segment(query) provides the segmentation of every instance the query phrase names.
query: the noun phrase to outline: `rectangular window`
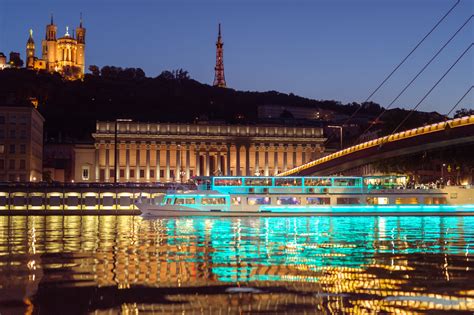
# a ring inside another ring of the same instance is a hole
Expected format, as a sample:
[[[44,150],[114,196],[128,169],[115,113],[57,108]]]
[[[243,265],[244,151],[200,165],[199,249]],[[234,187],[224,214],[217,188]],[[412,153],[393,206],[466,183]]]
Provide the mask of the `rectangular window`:
[[[415,197],[402,197],[400,198],[396,198],[395,203],[396,204],[405,204],[414,205],[418,204],[418,199]]]
[[[14,154],[15,152],[15,145],[13,144],[12,143],[9,147],[9,153]]]
[[[125,177],[125,170],[124,169],[120,169],[120,176],[121,178]]]
[[[176,198],[174,203],[175,205],[188,204],[195,204],[195,199],[193,198]]]
[[[9,168],[10,170],[14,170],[15,168],[15,161],[16,160],[13,159],[9,160]]]
[[[307,204],[310,205],[330,205],[330,198],[328,197],[308,197],[307,200]]]
[[[225,204],[225,198],[223,197],[215,197],[211,198],[202,198],[201,203],[204,205],[216,205]]]
[[[275,186],[302,186],[302,179],[300,178],[276,178],[275,181]]]
[[[135,178],[135,170],[131,169],[130,172],[130,178]]]
[[[155,171],[154,170],[150,170],[150,178],[154,178],[155,176]]]
[[[26,139],[26,130],[22,129],[20,132],[20,139]]]
[[[231,200],[231,204],[234,205],[240,205],[241,203],[241,197],[239,196],[237,197],[232,197]]]
[[[175,174],[174,170],[170,170],[170,178],[173,178],[174,180]]]
[[[190,170],[190,177],[193,177],[194,175],[194,171],[192,170]]]
[[[385,205],[388,204],[389,199],[386,197],[367,197],[367,204],[381,205]]]
[[[105,179],[105,169],[100,169],[100,173],[99,176],[100,174],[99,178],[100,177],[97,181],[104,181]]]
[[[164,170],[160,170],[159,174],[160,172],[160,177],[163,178],[164,176]]]
[[[1,128],[0,129],[0,139],[4,139],[5,137],[5,130]]]
[[[239,178],[218,178],[214,179],[214,185],[217,186],[241,186],[242,184],[242,180]]]
[[[5,162],[2,158],[0,161],[0,170],[3,170],[5,167]]]
[[[270,178],[245,178],[245,186],[271,186],[272,184],[272,179]]]
[[[21,158],[20,163],[19,169],[21,170],[25,170],[26,168],[26,161],[22,159]]]
[[[0,144],[0,154],[3,154],[5,150],[5,146],[2,144]]]
[[[247,200],[247,204],[250,205],[267,205],[271,204],[271,198],[269,197],[248,197]]]
[[[140,178],[145,178],[145,170],[140,170]]]
[[[16,130],[15,129],[11,129],[10,132],[10,138],[15,139],[16,137]]]
[[[26,145],[24,144],[20,144],[20,152],[21,154],[25,154],[26,152]]]
[[[343,187],[352,186],[356,186],[357,182],[355,178],[334,178],[334,186],[345,186]]]
[[[90,170],[89,166],[83,166],[82,169],[82,180],[87,181],[89,180],[89,176]]]
[[[6,124],[5,123],[5,116],[0,116],[0,125]]]
[[[331,186],[331,182],[330,178],[305,178],[304,182],[305,184],[305,186]]]
[[[360,202],[359,198],[343,197],[341,198],[337,198],[337,204],[340,205],[347,205],[360,204]]]
[[[114,169],[110,169],[109,172],[109,177],[111,178],[115,177],[115,170]]]
[[[301,203],[301,198],[297,197],[278,197],[277,200],[277,205],[300,205]]]

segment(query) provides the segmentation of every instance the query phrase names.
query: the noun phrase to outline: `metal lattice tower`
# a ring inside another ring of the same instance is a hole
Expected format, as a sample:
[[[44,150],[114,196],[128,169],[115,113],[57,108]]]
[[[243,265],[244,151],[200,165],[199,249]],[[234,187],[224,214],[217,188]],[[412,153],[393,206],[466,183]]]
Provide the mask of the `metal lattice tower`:
[[[224,73],[223,52],[223,44],[221,34],[221,26],[219,22],[218,37],[216,44],[216,57],[215,76],[213,85],[219,87],[226,87],[225,77]]]

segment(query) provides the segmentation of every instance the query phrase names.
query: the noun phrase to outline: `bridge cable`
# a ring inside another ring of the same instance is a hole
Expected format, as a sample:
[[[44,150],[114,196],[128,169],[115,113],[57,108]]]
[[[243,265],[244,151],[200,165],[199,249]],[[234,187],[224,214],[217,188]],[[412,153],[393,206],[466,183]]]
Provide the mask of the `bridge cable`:
[[[362,102],[360,107],[356,109],[346,121],[342,125],[342,126],[348,123],[362,108],[364,103],[368,102],[372,97],[393,75],[405,62],[418,48],[431,34],[441,23],[454,9],[460,2],[462,0],[457,0],[456,2],[443,16],[431,29],[417,44],[405,57],[391,72],[364,101]],[[329,136],[325,143],[326,144],[330,140]]]
[[[462,25],[445,43],[433,56],[422,68],[412,79],[400,92],[390,103],[371,123],[365,130],[357,139],[354,143],[355,144],[371,129],[388,110],[412,84],[426,69],[438,56],[449,44],[458,34],[471,20],[474,16],[472,14]]]
[[[451,109],[446,115],[446,120],[448,117],[461,102],[469,93],[474,87],[474,86],[471,86],[466,92],[459,100]]]
[[[450,67],[442,76],[430,89],[423,97],[410,111],[404,119],[400,123],[392,132],[386,139],[388,140],[389,136],[390,136],[397,132],[400,127],[404,124],[413,113],[421,104],[431,93],[437,86],[465,55],[472,47],[474,44],[472,43],[471,43]],[[380,146],[384,145],[382,143]]]

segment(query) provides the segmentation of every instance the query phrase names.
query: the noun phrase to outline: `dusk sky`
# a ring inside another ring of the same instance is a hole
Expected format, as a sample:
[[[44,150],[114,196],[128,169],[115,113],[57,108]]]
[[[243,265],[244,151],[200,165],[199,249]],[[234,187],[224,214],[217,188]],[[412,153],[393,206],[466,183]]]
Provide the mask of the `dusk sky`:
[[[316,99],[334,99],[342,102],[363,101],[449,9],[457,1],[451,0],[360,0],[315,1],[225,0],[218,1],[106,0],[63,1],[51,0],[36,1],[14,0],[0,0],[0,51],[7,55],[10,51],[19,51],[24,59],[28,29],[33,28],[37,56],[41,55],[41,42],[52,11],[59,35],[64,35],[66,24],[71,28],[78,26],[80,11],[84,17],[84,25],[87,29],[86,42],[86,65],[140,67],[152,78],[164,70],[182,68],[190,72],[191,77],[203,83],[213,84],[217,25],[221,21],[223,34],[225,73],[228,86],[239,90],[261,91],[274,90]],[[384,106],[391,102],[403,87],[474,12],[474,0],[461,0],[461,2],[400,70],[372,100]],[[431,87],[471,43],[474,36],[473,20],[467,25],[394,106],[409,108],[417,103]],[[418,109],[446,113],[469,88],[473,82],[473,47]],[[474,92],[469,95],[458,107],[473,108]]]

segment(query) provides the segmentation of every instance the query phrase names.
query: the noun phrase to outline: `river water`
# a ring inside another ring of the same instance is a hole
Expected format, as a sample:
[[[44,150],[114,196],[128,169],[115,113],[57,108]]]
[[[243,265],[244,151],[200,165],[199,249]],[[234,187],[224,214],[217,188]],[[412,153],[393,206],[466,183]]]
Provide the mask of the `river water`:
[[[0,220],[0,314],[88,314],[173,313],[190,314],[319,313],[329,314],[386,313],[422,313],[471,314],[474,309],[474,217],[311,217],[289,218],[212,218],[146,219],[136,216],[2,216]]]

